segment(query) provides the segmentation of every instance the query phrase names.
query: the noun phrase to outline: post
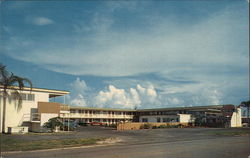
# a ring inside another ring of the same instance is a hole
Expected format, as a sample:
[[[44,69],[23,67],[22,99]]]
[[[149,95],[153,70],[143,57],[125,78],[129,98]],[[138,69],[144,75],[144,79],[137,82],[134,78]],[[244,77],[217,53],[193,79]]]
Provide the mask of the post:
[[[65,103],[65,95],[63,96],[64,98],[64,105]]]
[[[62,129],[64,132],[64,121],[63,117],[64,119],[64,115],[63,113],[62,118],[63,127]]]
[[[70,118],[68,118],[68,133],[69,131],[69,122]]]

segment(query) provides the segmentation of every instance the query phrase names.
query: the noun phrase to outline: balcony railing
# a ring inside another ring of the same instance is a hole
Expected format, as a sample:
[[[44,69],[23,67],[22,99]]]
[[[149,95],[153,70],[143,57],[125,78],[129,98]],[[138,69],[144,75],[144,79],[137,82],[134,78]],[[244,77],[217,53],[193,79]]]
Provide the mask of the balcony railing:
[[[63,111],[69,111],[70,109],[69,105],[65,104],[60,104],[60,110]]]
[[[63,114],[62,117],[69,118],[67,117],[72,118],[105,118],[109,119],[110,117],[110,119],[114,118],[123,119],[132,119],[133,117],[133,115],[119,115],[103,114],[90,114],[74,113],[70,113],[68,114]]]
[[[40,121],[40,114],[38,113],[31,113],[31,121]]]

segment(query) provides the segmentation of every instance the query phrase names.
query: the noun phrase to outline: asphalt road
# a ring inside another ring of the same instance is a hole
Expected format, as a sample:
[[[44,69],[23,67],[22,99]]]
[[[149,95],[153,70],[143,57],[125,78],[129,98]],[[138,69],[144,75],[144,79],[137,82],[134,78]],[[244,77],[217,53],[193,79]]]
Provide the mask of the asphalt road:
[[[248,158],[250,151],[250,136],[216,136],[207,133],[226,129],[158,129],[156,130],[151,130],[129,131],[124,132],[110,131],[106,131],[106,134],[110,133],[114,136],[124,139],[123,142],[108,146],[102,146],[87,148],[66,149],[60,150],[46,151],[24,152],[4,154],[4,158],[48,158],[52,157],[59,158],[154,158],[152,157],[159,158]],[[91,133],[99,131],[99,129],[90,129]],[[228,129],[229,131],[236,129]]]

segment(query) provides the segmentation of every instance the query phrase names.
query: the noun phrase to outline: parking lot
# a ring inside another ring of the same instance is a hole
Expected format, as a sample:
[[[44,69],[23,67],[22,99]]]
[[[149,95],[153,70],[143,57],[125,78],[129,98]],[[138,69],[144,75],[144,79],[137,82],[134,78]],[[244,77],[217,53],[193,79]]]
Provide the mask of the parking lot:
[[[32,133],[23,135],[4,135],[4,137],[9,137],[17,139],[34,140],[58,139],[79,138],[98,138],[117,137],[121,139],[123,143],[132,143],[153,142],[169,142],[181,140],[191,140],[208,138],[212,138],[221,137],[221,135],[216,135],[216,133],[231,132],[242,132],[249,131],[249,128],[178,128],[156,129],[130,130],[124,131],[117,131],[116,129],[107,127],[97,126],[85,126],[81,127],[78,127],[76,131],[65,132],[61,133],[43,134]]]
[[[128,157],[167,157],[167,155],[171,157],[180,157],[184,154],[188,157],[227,157],[242,158],[247,157],[250,153],[250,135],[244,134],[250,130],[249,128],[180,128],[158,129],[154,129],[130,131],[116,131],[115,129],[95,126],[79,127],[75,132],[64,133],[49,135],[50,134],[40,135],[33,134],[23,135],[18,135],[14,136],[10,135],[4,135],[8,137],[14,137],[18,139],[38,140],[43,139],[54,139],[77,138],[87,138],[91,137],[100,138],[109,137],[122,139],[122,141],[113,145],[105,147],[86,148],[58,150],[46,152],[26,152],[15,154],[7,154],[3,157],[23,157],[28,158],[36,155],[37,158],[42,157],[83,157],[87,156],[90,157],[113,158]]]

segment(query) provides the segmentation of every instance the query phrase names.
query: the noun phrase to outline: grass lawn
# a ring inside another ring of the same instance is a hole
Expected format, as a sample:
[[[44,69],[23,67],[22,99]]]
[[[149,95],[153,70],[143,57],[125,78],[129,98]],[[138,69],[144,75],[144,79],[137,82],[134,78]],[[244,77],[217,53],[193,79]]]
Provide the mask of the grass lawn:
[[[93,138],[83,139],[79,138],[71,139],[63,139],[45,140],[30,141],[24,140],[11,138],[1,137],[1,145],[2,151],[26,151],[31,150],[50,149],[54,148],[73,147],[87,145],[91,145],[95,144],[99,141],[105,140],[105,138]]]

